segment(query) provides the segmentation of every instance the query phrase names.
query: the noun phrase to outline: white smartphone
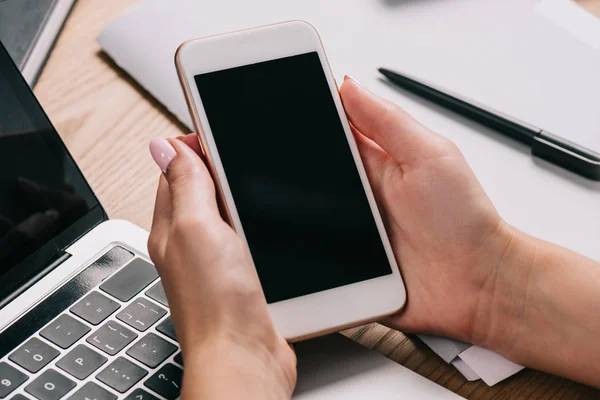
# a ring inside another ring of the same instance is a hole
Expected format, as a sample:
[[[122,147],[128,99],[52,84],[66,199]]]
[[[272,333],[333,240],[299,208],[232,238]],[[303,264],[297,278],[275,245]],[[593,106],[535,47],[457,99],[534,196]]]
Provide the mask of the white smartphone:
[[[187,41],[176,52],[177,69],[207,164],[215,181],[223,215],[247,245],[259,277],[273,322],[280,333],[290,341],[297,341],[375,320],[399,311],[406,301],[405,288],[352,133],[318,33],[310,24],[299,20]]]

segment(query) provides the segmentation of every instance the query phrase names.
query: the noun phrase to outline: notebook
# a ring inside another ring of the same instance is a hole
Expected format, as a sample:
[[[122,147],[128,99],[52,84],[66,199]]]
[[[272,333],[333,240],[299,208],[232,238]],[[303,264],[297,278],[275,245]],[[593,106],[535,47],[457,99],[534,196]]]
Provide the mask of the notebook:
[[[217,2],[194,0],[149,0],[107,26],[99,38],[100,44],[112,59],[188,127],[191,123],[172,62],[175,49],[182,41],[196,37],[290,19],[308,19],[321,34],[331,64],[338,81],[347,73],[354,75],[365,84],[376,81],[376,66],[389,66],[434,83],[600,153],[600,114],[596,111],[600,98],[600,51],[574,37],[536,11],[537,0],[513,0],[504,2],[464,0],[459,7],[453,2],[406,2],[390,0],[363,3],[358,1],[346,2],[339,0],[323,3],[313,0],[294,2],[225,0]],[[497,84],[498,80],[519,82],[519,88]],[[547,111],[562,109],[571,116],[567,118]],[[429,25],[426,36],[422,35],[421,26]],[[499,63],[504,66],[500,76],[496,67]]]
[[[5,0],[0,2],[0,39],[30,85],[33,86],[62,27],[73,5],[76,0]]]

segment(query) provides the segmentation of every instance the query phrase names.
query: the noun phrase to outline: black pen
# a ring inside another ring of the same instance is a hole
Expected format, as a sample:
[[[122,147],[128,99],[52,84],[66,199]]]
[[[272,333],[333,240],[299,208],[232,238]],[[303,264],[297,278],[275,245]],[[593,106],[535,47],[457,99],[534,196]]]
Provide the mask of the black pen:
[[[597,153],[526,123],[488,108],[475,102],[430,84],[384,68],[379,68],[379,72],[395,84],[420,96],[454,111],[470,119],[530,146],[533,154],[538,157],[593,180],[600,180],[600,154]]]

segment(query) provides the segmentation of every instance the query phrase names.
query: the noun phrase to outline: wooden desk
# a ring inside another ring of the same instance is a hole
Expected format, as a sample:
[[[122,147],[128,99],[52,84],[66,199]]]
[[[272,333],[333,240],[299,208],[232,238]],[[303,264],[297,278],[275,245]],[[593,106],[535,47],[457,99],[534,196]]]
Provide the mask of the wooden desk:
[[[80,0],[74,9],[35,89],[36,94],[111,218],[127,219],[146,229],[150,228],[155,191],[159,173],[150,156],[147,147],[149,140],[156,135],[173,136],[188,133],[186,129],[158,103],[101,53],[95,39],[104,27],[136,0]],[[365,326],[344,332],[367,347],[375,349],[395,361],[467,398],[488,399],[599,399],[600,392],[567,380],[528,369],[489,389],[482,381],[469,383],[453,367],[446,364],[414,336],[408,336],[376,324]]]

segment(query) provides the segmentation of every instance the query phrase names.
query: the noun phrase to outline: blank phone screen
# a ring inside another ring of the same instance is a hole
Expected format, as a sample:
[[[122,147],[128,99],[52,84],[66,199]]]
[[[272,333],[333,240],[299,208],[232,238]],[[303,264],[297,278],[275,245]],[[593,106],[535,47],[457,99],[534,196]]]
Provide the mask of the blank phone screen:
[[[248,244],[268,303],[272,303],[387,275],[392,271],[318,55],[311,52],[298,55],[197,75],[195,80]]]

